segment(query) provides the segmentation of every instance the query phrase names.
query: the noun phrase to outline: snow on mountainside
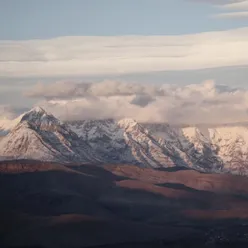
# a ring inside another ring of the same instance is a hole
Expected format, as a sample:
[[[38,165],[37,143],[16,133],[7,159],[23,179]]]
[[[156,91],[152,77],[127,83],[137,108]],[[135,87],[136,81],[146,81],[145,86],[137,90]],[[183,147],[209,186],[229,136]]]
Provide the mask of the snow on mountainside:
[[[116,161],[130,163],[137,163],[146,167],[159,167],[184,166],[207,172],[218,172],[248,175],[248,128],[242,125],[236,126],[221,126],[208,128],[203,126],[197,127],[185,127],[173,126],[166,124],[141,124],[129,119],[123,119],[118,122],[111,120],[104,120],[84,121],[74,122],[69,125],[76,133],[86,141],[103,156],[106,155],[108,159],[112,162]]]
[[[223,172],[227,172],[235,174],[248,175],[248,127],[240,125],[236,126],[221,126],[208,128],[200,126],[198,127],[183,127],[185,128],[174,127],[164,124],[147,124],[146,126],[152,133],[154,136],[161,137],[161,144],[171,146],[184,152],[190,160],[192,166],[198,169],[197,167],[201,168],[206,171]]]
[[[82,139],[86,141],[103,157],[110,162],[133,163],[148,167],[162,167],[183,166],[197,169],[203,171],[222,171],[222,162],[213,151],[206,138],[199,132],[195,134],[197,138],[190,140],[185,132],[186,129],[171,127],[170,125],[160,124],[160,130],[157,130],[158,126],[157,124],[147,125],[142,125],[131,119],[124,119],[119,121],[108,120],[81,121],[70,123],[69,125],[71,129],[79,135]],[[156,133],[160,131],[158,136]]]
[[[73,132],[53,116],[48,114],[41,108],[37,107],[26,113],[22,117],[19,123],[11,131],[11,132],[0,141],[0,157],[12,159],[12,158],[19,159],[33,159],[49,161],[70,162],[89,162],[97,160],[95,154],[93,154],[92,149],[85,143]]]
[[[3,136],[9,133],[9,131],[15,127],[20,121],[23,115],[20,116],[15,119],[10,119],[3,117],[5,118],[0,119],[0,136]]]
[[[217,154],[222,160],[225,166],[225,169],[233,173],[238,174],[247,174],[248,168],[248,128],[243,126],[236,127],[221,127],[214,129],[209,129],[209,134],[212,145]]]
[[[107,120],[75,121],[69,124],[70,128],[80,136],[83,140],[88,142],[95,151],[107,162],[113,162],[137,164],[144,167],[152,167],[156,168],[161,167],[170,167],[176,165],[167,152],[159,143],[157,139],[150,135],[149,131],[132,119],[125,119],[117,121],[109,119]]]
[[[47,113],[42,109],[37,107],[15,119],[5,130],[10,133],[0,138],[0,159],[33,159],[50,161],[69,162],[79,162],[124,163],[135,164],[142,167],[150,167],[154,168],[180,166],[190,167],[201,171],[239,174],[248,175],[248,128],[242,125],[232,126],[205,127],[201,126],[195,127],[185,127],[173,126],[166,124],[140,124],[131,119],[124,119],[117,121],[110,119],[98,120],[75,121],[64,124],[53,116]]]

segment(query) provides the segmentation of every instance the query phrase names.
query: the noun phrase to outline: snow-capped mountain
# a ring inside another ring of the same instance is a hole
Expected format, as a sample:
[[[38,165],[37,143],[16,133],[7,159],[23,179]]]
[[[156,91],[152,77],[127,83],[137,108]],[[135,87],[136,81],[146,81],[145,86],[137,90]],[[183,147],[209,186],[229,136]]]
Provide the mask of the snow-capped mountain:
[[[201,171],[229,173],[237,174],[248,175],[248,130],[247,126],[238,125],[211,127],[202,126],[194,127],[185,127],[173,126],[166,124],[140,124],[131,119],[123,119],[118,121],[110,119],[100,120],[75,121],[64,124],[53,116],[45,111],[41,108],[37,107],[22,115],[16,119],[9,125],[5,125],[6,135],[1,137],[0,142],[0,159],[35,159],[39,160],[80,163],[86,162],[117,163],[124,163],[133,164],[143,167],[150,167],[154,168],[180,166],[190,167]]]
[[[158,139],[151,135],[150,132],[137,122],[131,119],[125,119],[118,121],[109,119],[107,120],[101,120],[79,121],[73,122],[69,124],[70,128],[81,137],[84,141],[88,142],[95,151],[103,158],[105,162],[112,162],[137,164],[144,167],[152,167],[156,168],[161,167],[170,167],[176,165],[172,158],[168,153],[164,147],[159,144]]]
[[[91,162],[97,160],[97,156],[92,153],[92,149],[85,143],[73,132],[65,125],[53,116],[47,113],[41,108],[37,107],[21,116],[20,122],[0,141],[0,155],[2,158],[29,159],[33,159],[50,161],[69,162]]]
[[[213,127],[209,128],[205,127],[181,127],[171,126],[167,124],[140,124],[133,120],[129,119],[124,119],[119,121],[109,120],[99,120],[74,122],[69,124],[70,128],[86,141],[103,157],[109,162],[135,163],[147,167],[161,167],[184,166],[207,172],[217,172],[239,174],[248,174],[248,128],[244,126],[233,126]]]
[[[147,124],[146,126],[151,132],[155,136],[160,138],[160,142],[162,145],[171,147],[180,152],[181,157],[185,155],[184,160],[188,166],[194,167],[197,169],[201,169],[205,171],[226,172],[236,174],[248,174],[248,125],[238,125],[211,127],[209,128],[205,126],[193,127],[174,127],[164,124]]]
[[[207,130],[207,134],[209,142],[209,146],[211,146],[211,150],[219,157],[223,164],[224,171],[229,171],[236,174],[248,174],[248,126],[233,126],[231,127],[224,127],[210,128]]]

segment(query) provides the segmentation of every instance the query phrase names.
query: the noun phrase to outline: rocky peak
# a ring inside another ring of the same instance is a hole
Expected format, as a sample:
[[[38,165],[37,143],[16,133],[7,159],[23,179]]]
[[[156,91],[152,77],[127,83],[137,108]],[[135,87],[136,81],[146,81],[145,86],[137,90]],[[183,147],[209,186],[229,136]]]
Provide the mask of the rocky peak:
[[[118,121],[118,126],[122,128],[127,129],[135,127],[135,126],[139,124],[133,119],[129,118],[125,118]]]
[[[34,128],[38,128],[42,130],[51,130],[63,125],[64,124],[52,115],[47,113],[45,110],[40,107],[35,107],[23,115],[20,122],[28,122]]]

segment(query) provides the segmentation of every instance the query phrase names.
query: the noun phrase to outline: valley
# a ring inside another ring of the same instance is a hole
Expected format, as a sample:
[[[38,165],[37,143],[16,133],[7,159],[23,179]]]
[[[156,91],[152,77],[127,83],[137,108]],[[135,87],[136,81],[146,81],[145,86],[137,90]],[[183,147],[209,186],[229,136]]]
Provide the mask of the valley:
[[[140,244],[149,247],[155,244],[161,244],[161,247],[174,247],[175,243],[181,246],[188,244],[200,244],[204,247],[220,247],[212,245],[230,245],[233,241],[247,244],[248,206],[247,190],[248,180],[240,176],[208,174],[181,168],[163,171],[151,169],[146,169],[128,165],[65,165],[55,163],[26,160],[0,162],[0,197],[5,200],[1,202],[0,213],[0,241],[1,247],[34,247],[38,244],[43,248],[58,247],[66,247],[70,244],[74,247],[86,247],[107,245],[105,247],[125,247],[129,245],[136,247]],[[235,232],[229,233],[236,226]],[[67,234],[61,236],[61,232]]]

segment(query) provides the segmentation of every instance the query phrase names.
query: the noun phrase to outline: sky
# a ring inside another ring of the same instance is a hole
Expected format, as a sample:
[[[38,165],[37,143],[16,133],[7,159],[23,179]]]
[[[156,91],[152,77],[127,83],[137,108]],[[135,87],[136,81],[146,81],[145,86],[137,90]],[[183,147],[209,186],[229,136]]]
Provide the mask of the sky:
[[[230,12],[204,1],[176,0],[91,0],[24,0],[20,1],[12,0],[1,0],[0,17],[0,39],[7,40],[48,39],[61,36],[101,36],[132,35],[177,35],[238,28],[247,26],[248,22],[247,18],[220,18],[216,18],[213,16],[223,13]]]
[[[200,87],[209,90],[204,82],[212,82],[210,87],[219,97],[219,87],[225,85],[225,94],[233,94],[233,90],[248,89],[248,0],[243,0],[110,0],[0,0],[0,118],[6,114],[5,110],[18,111],[39,104],[46,106],[50,111],[59,112],[57,108],[52,109],[51,100],[64,100],[66,93],[66,99],[74,100],[80,98],[80,105],[76,107],[86,110],[88,117],[95,118],[99,115],[98,106],[93,105],[89,100],[85,101],[90,94],[76,96],[68,91],[68,87],[75,90],[74,86],[80,84],[80,89],[91,83],[97,85],[98,90],[105,90],[99,84],[110,87],[112,100],[105,94],[98,93],[93,95],[101,100],[106,96],[111,102],[116,96],[126,107],[121,117],[125,116],[133,106],[133,102],[142,102],[144,112],[148,106],[144,102],[165,104],[158,96],[138,91],[128,93],[119,92],[125,89],[124,85],[134,88],[141,85],[148,88],[152,86],[158,89],[169,87],[171,91],[165,94],[176,95],[181,99],[182,95],[177,93],[193,89],[189,96]],[[51,97],[44,93],[52,88],[61,93]],[[157,110],[158,120],[167,121],[168,114],[160,119],[164,109]],[[242,122],[246,117],[246,107],[242,111]],[[114,115],[112,110],[105,115],[109,117]],[[187,121],[178,117],[172,118]]]

